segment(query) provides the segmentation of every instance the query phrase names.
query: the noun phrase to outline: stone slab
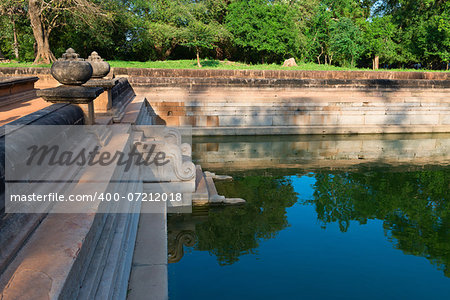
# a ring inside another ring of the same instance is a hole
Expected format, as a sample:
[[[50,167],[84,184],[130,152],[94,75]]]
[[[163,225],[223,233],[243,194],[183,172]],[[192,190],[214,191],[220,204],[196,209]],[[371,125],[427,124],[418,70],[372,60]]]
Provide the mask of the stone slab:
[[[47,101],[54,103],[70,103],[79,104],[88,103],[92,101],[97,97],[103,92],[103,88],[95,87],[71,86],[59,86],[54,88],[39,90],[37,93],[38,96],[43,98]]]

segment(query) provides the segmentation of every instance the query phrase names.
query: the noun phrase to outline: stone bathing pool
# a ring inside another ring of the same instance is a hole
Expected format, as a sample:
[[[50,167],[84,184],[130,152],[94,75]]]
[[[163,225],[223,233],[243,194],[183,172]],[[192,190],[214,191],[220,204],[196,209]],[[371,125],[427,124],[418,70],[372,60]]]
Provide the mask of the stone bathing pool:
[[[445,299],[450,293],[450,134],[435,135],[348,136],[333,137],[329,136],[245,137],[195,138],[193,142],[193,159],[206,170],[233,176],[233,181],[216,182],[219,194],[247,199],[244,206],[195,208],[191,214],[168,215],[169,299],[428,299]]]

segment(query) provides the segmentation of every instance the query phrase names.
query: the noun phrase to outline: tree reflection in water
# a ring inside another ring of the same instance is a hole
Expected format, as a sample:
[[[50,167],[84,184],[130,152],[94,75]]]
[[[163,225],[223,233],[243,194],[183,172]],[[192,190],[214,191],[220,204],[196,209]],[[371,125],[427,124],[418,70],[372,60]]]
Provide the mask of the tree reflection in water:
[[[244,205],[236,207],[231,206],[212,208],[203,212],[190,215],[172,216],[169,220],[169,255],[180,258],[179,246],[173,241],[178,234],[177,225],[171,225],[181,218],[184,220],[184,226],[195,228],[196,242],[194,249],[208,252],[216,256],[219,264],[224,265],[232,264],[239,260],[239,256],[249,253],[255,253],[261,239],[271,239],[281,230],[288,226],[286,208],[295,204],[297,200],[297,194],[294,190],[290,179],[278,177],[249,176],[235,179],[231,182],[216,182],[219,193],[228,197],[244,198],[248,202]]]
[[[314,173],[315,180],[313,198],[309,200],[300,200],[303,205],[314,205],[319,220],[325,229],[329,223],[338,223],[341,231],[346,232],[354,222],[365,224],[369,220],[382,220],[385,234],[395,247],[407,254],[425,257],[444,272],[445,276],[450,277],[450,169],[404,172],[375,171],[359,172],[318,171]],[[247,200],[246,205],[238,207],[228,207],[214,208],[190,215],[182,215],[169,217],[169,247],[173,253],[174,262],[182,257],[182,247],[174,241],[181,240],[178,234],[188,226],[191,230],[190,234],[195,232],[195,250],[206,251],[215,255],[220,265],[234,264],[243,254],[256,252],[261,240],[275,237],[278,232],[289,226],[285,209],[297,203],[297,194],[294,190],[291,179],[283,177],[247,176],[228,182],[218,182],[217,186],[219,193],[228,197],[239,197]]]
[[[352,173],[346,172],[338,173],[320,172],[315,174],[316,182],[314,186],[314,198],[302,203],[315,205],[318,219],[322,222],[323,227],[332,222],[338,222],[341,232],[347,232],[353,220],[363,225],[370,219],[383,220],[383,225],[386,235],[396,248],[401,250],[405,253],[424,257],[444,272],[445,276],[450,277],[450,169],[439,170],[408,172],[380,172],[374,171],[363,173]]]

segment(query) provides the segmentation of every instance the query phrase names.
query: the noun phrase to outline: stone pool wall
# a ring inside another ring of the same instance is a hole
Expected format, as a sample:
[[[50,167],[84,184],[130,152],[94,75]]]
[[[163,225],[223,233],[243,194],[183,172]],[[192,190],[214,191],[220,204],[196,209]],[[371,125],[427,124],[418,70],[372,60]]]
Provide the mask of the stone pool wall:
[[[152,107],[153,123],[177,126],[193,126],[193,135],[254,135],[277,134],[326,134],[450,132],[450,73],[438,72],[307,71],[253,70],[171,70],[116,68],[113,73],[117,76],[127,76],[137,94],[145,95]]]
[[[450,80],[390,79],[291,79],[206,78],[169,78],[129,77],[137,94],[142,94],[148,99],[154,111],[153,115],[154,123],[176,126],[193,126],[195,135],[251,135],[274,134],[326,134],[450,132]]]
[[[193,126],[193,135],[255,135],[278,134],[351,134],[374,133],[415,133],[450,132],[450,72],[323,71],[259,70],[193,70],[114,68],[111,75],[118,77],[127,77],[137,95],[146,96],[150,104],[150,121],[154,124],[176,126]],[[48,71],[38,68],[0,68],[0,76],[35,75],[41,78],[45,84],[49,84]]]

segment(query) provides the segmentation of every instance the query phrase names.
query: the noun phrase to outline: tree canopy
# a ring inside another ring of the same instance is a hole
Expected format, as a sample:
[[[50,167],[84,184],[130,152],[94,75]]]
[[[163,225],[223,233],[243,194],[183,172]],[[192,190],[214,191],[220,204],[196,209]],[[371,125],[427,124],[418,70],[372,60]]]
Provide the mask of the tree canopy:
[[[419,66],[430,69],[447,69],[450,62],[450,2],[444,0],[261,0],[107,0],[5,0],[0,3],[0,53],[6,58],[24,61],[49,62],[69,47],[74,47],[83,57],[95,49],[107,59],[142,61],[191,58],[197,56],[253,63],[279,63],[288,58],[293,57],[300,61],[340,66],[409,68]]]

